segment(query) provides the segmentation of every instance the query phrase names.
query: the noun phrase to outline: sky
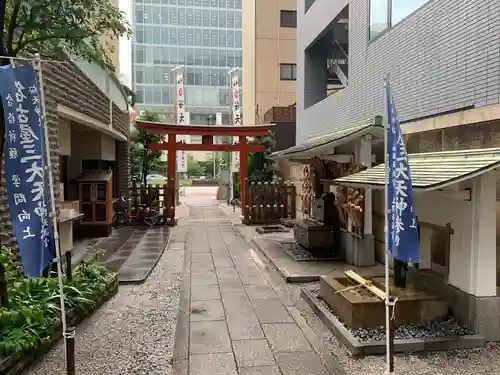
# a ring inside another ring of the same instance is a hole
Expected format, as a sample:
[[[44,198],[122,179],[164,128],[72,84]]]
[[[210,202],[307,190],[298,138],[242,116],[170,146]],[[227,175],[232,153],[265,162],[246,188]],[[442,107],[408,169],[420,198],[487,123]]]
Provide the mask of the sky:
[[[132,47],[131,40],[129,40],[125,37],[120,38],[119,48],[120,70],[120,78],[121,82],[131,88],[132,84],[132,72],[131,65]],[[128,22],[131,24],[132,22],[132,0],[119,0],[119,9],[126,13]]]

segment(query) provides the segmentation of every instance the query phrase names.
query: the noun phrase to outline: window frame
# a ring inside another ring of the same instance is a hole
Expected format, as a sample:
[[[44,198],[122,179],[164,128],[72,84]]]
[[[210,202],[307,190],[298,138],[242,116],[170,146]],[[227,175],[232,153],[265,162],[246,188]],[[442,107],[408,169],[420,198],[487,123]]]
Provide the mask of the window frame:
[[[287,28],[297,28],[297,11],[291,10],[282,9],[281,11],[280,9],[280,27]],[[292,17],[292,18],[285,17],[285,15]]]
[[[296,81],[297,79],[297,64],[295,63],[280,63],[280,81]],[[286,77],[283,73],[283,68],[291,68],[290,75],[290,77]]]
[[[373,42],[384,35],[389,31],[395,27],[403,22],[410,17],[415,13],[419,11],[424,7],[432,3],[432,0],[425,0],[425,3],[421,5],[408,14],[396,23],[394,25],[392,17],[393,11],[393,0],[387,0],[387,6],[386,13],[387,17],[386,22],[386,27],[380,32],[372,38],[371,35],[371,30],[372,20],[371,16],[372,4],[373,0],[369,0],[369,13],[368,11],[369,17],[368,28],[367,35],[369,43]]]

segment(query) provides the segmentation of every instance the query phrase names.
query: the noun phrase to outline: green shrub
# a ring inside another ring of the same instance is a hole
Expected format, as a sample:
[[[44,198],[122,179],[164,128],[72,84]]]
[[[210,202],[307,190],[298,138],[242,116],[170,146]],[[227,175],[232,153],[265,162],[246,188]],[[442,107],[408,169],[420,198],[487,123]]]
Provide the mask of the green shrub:
[[[60,298],[58,278],[24,278],[19,260],[15,254],[7,248],[3,247],[0,250],[0,261],[5,265],[9,287],[9,309],[0,308],[0,357],[4,357],[14,353],[18,353],[33,349],[49,344],[55,329],[60,321]],[[96,264],[81,263],[73,272],[72,280],[63,279],[63,287],[66,311],[73,309],[86,309],[94,306],[96,297],[102,294],[113,275],[106,267]]]

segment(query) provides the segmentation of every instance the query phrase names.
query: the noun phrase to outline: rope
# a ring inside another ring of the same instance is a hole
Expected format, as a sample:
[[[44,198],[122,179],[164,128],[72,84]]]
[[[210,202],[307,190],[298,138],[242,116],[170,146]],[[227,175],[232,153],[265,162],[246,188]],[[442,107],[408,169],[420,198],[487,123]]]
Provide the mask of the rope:
[[[63,333],[63,337],[66,339],[74,339],[76,336],[76,329],[73,329],[69,331],[64,331]]]
[[[386,305],[388,305],[392,310],[390,320],[395,320],[395,310],[396,304],[398,300],[398,297],[395,297],[391,302],[387,297],[385,300]]]

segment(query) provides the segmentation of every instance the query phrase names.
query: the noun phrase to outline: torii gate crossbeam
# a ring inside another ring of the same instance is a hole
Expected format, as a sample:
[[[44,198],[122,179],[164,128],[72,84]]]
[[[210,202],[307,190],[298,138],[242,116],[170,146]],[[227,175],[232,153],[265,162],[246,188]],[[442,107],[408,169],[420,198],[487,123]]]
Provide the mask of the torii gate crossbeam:
[[[246,137],[267,136],[274,125],[270,124],[250,126],[200,125],[184,125],[156,123],[141,121],[137,121],[136,126],[143,128],[147,133],[163,134],[167,135],[167,141],[157,144],[150,145],[150,149],[155,150],[165,150],[168,154],[168,164],[167,173],[168,181],[166,198],[167,218],[173,221],[175,218],[176,196],[174,183],[176,175],[177,159],[177,151],[181,150],[196,151],[231,151],[240,153],[240,190],[242,211],[245,209],[245,180],[247,177],[248,159],[248,152],[258,152],[266,150],[263,145],[249,145]],[[176,141],[177,135],[201,135],[203,140],[202,144],[188,144]],[[223,137],[230,136],[238,138],[238,142],[234,144],[213,144],[213,137]]]

